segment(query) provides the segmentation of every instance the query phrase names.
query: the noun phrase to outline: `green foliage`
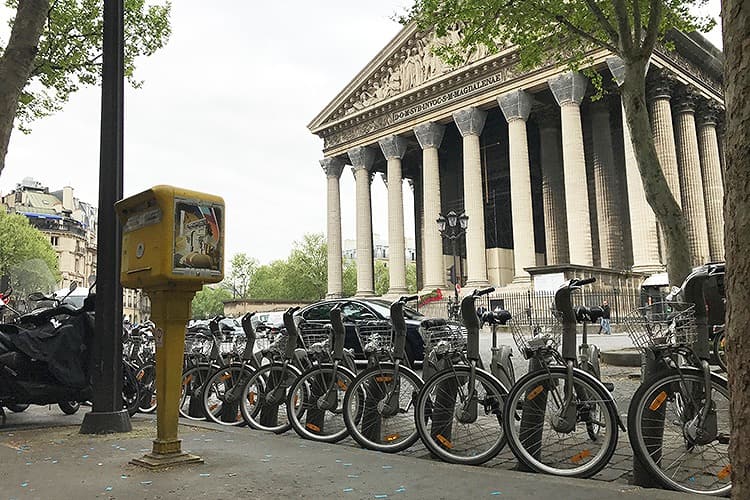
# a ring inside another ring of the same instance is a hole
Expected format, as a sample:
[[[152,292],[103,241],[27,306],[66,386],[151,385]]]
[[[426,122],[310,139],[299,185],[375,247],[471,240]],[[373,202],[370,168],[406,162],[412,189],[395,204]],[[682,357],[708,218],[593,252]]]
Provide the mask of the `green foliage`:
[[[684,31],[709,31],[716,22],[713,18],[694,15],[695,7],[703,6],[708,0],[566,0],[509,1],[505,0],[416,0],[407,14],[400,19],[404,23],[415,22],[422,31],[434,30],[438,36],[445,37],[457,29],[462,33],[460,39],[449,37],[435,51],[449,63],[460,64],[471,51],[479,46],[486,46],[492,53],[513,45],[518,46],[522,67],[527,68],[537,67],[548,62],[564,62],[575,68],[585,65],[587,53],[593,48],[607,48],[625,60],[648,60],[655,41],[663,38],[667,31],[674,28]]]
[[[417,271],[415,262],[407,262],[406,269],[406,280],[407,288],[408,292],[413,294],[417,292]]]
[[[53,0],[51,4],[47,21],[38,46],[39,49],[30,78],[20,98],[16,121],[20,130],[28,132],[28,126],[33,120],[58,111],[74,92],[84,85],[99,85],[101,78],[103,18],[103,0]],[[125,42],[124,64],[126,76],[133,87],[139,87],[142,83],[135,78],[135,59],[140,56],[149,56],[165,45],[171,33],[169,19],[171,3],[146,5],[145,0],[125,0],[124,36]],[[6,7],[17,9],[19,0],[6,0]]]
[[[286,264],[287,269],[284,275],[284,282],[290,294],[290,299],[309,300],[317,300],[325,297],[327,290],[327,244],[322,233],[304,234],[302,242],[296,242]]]
[[[59,279],[57,256],[46,235],[29,224],[28,218],[19,214],[9,214],[0,209],[0,269],[0,276],[8,275],[11,281],[11,285],[19,296],[35,291],[50,292],[52,287]]]
[[[232,291],[232,295],[238,298],[244,298],[249,296],[250,290],[249,284],[252,282],[259,265],[257,260],[248,256],[244,253],[238,253],[233,255],[230,261],[230,272],[225,281],[226,286]]]
[[[249,296],[253,298],[274,299],[283,299],[288,298],[288,294],[284,278],[287,270],[286,261],[282,260],[278,260],[266,265],[259,266],[254,275],[254,279],[249,284],[250,291]]]
[[[375,292],[376,295],[383,295],[387,293],[390,287],[389,271],[387,262],[378,260],[374,264],[374,270]]]
[[[342,280],[343,282],[343,297],[350,297],[355,295],[357,290],[357,276],[356,261],[352,259],[344,259],[343,264]]]
[[[197,292],[192,302],[192,319],[208,319],[218,315],[223,314],[224,309],[223,302],[233,299],[231,294],[224,286],[204,286],[202,290]]]

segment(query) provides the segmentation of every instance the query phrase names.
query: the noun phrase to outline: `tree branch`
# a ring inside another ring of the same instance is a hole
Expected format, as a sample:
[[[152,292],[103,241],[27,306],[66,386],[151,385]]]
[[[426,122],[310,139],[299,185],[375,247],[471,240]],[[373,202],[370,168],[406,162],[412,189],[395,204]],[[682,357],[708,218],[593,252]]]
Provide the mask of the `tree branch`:
[[[619,41],[619,36],[616,30],[604,13],[594,0],[585,0],[590,10],[595,16],[606,33],[608,33],[614,44],[617,45]]]
[[[620,38],[620,44],[622,48],[622,52],[626,55],[631,53],[633,45],[632,36],[627,9],[624,0],[612,0],[616,19],[617,19],[618,27]]]
[[[641,55],[644,56],[651,54],[655,46],[658,36],[661,23],[663,16],[663,2],[660,0],[650,0],[650,7],[649,20],[645,38],[641,50]]]
[[[620,52],[614,45],[598,38],[576,26],[561,15],[556,15],[555,20],[562,24],[574,33],[618,55]]]

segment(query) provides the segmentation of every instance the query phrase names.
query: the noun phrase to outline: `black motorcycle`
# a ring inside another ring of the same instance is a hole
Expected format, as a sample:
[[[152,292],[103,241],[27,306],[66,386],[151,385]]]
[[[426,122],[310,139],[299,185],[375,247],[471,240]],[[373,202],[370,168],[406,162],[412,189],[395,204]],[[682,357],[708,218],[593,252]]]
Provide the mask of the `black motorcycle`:
[[[4,425],[6,416],[2,407],[19,408],[29,404],[45,405],[58,404],[63,412],[70,415],[78,410],[80,402],[92,400],[92,353],[94,330],[94,313],[95,295],[91,294],[85,299],[82,307],[77,308],[60,300],[40,294],[32,294],[28,299],[34,301],[53,300],[54,307],[38,309],[31,313],[22,315],[12,323],[0,324],[0,425]],[[133,375],[124,370],[123,377],[123,399],[125,408],[137,410],[138,384]]]

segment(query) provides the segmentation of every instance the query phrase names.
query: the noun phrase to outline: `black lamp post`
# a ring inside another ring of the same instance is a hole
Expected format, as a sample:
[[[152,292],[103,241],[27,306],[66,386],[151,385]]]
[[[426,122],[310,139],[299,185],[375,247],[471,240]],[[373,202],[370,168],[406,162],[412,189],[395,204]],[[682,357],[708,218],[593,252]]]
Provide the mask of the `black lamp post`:
[[[454,211],[450,211],[447,215],[440,214],[437,220],[439,230],[442,237],[451,241],[452,249],[454,276],[454,291],[457,301],[458,297],[458,291],[455,286],[461,281],[461,273],[459,273],[457,262],[457,241],[466,234],[466,230],[468,226],[468,221],[469,217],[462,212],[458,214]]]

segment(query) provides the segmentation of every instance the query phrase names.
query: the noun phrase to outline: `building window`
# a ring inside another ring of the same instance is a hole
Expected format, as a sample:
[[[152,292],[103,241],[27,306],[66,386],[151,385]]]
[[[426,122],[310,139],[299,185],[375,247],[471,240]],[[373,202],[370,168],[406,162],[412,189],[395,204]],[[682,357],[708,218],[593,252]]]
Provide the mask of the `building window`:
[[[57,247],[59,243],[59,237],[57,236],[51,236],[50,238],[52,246]]]

